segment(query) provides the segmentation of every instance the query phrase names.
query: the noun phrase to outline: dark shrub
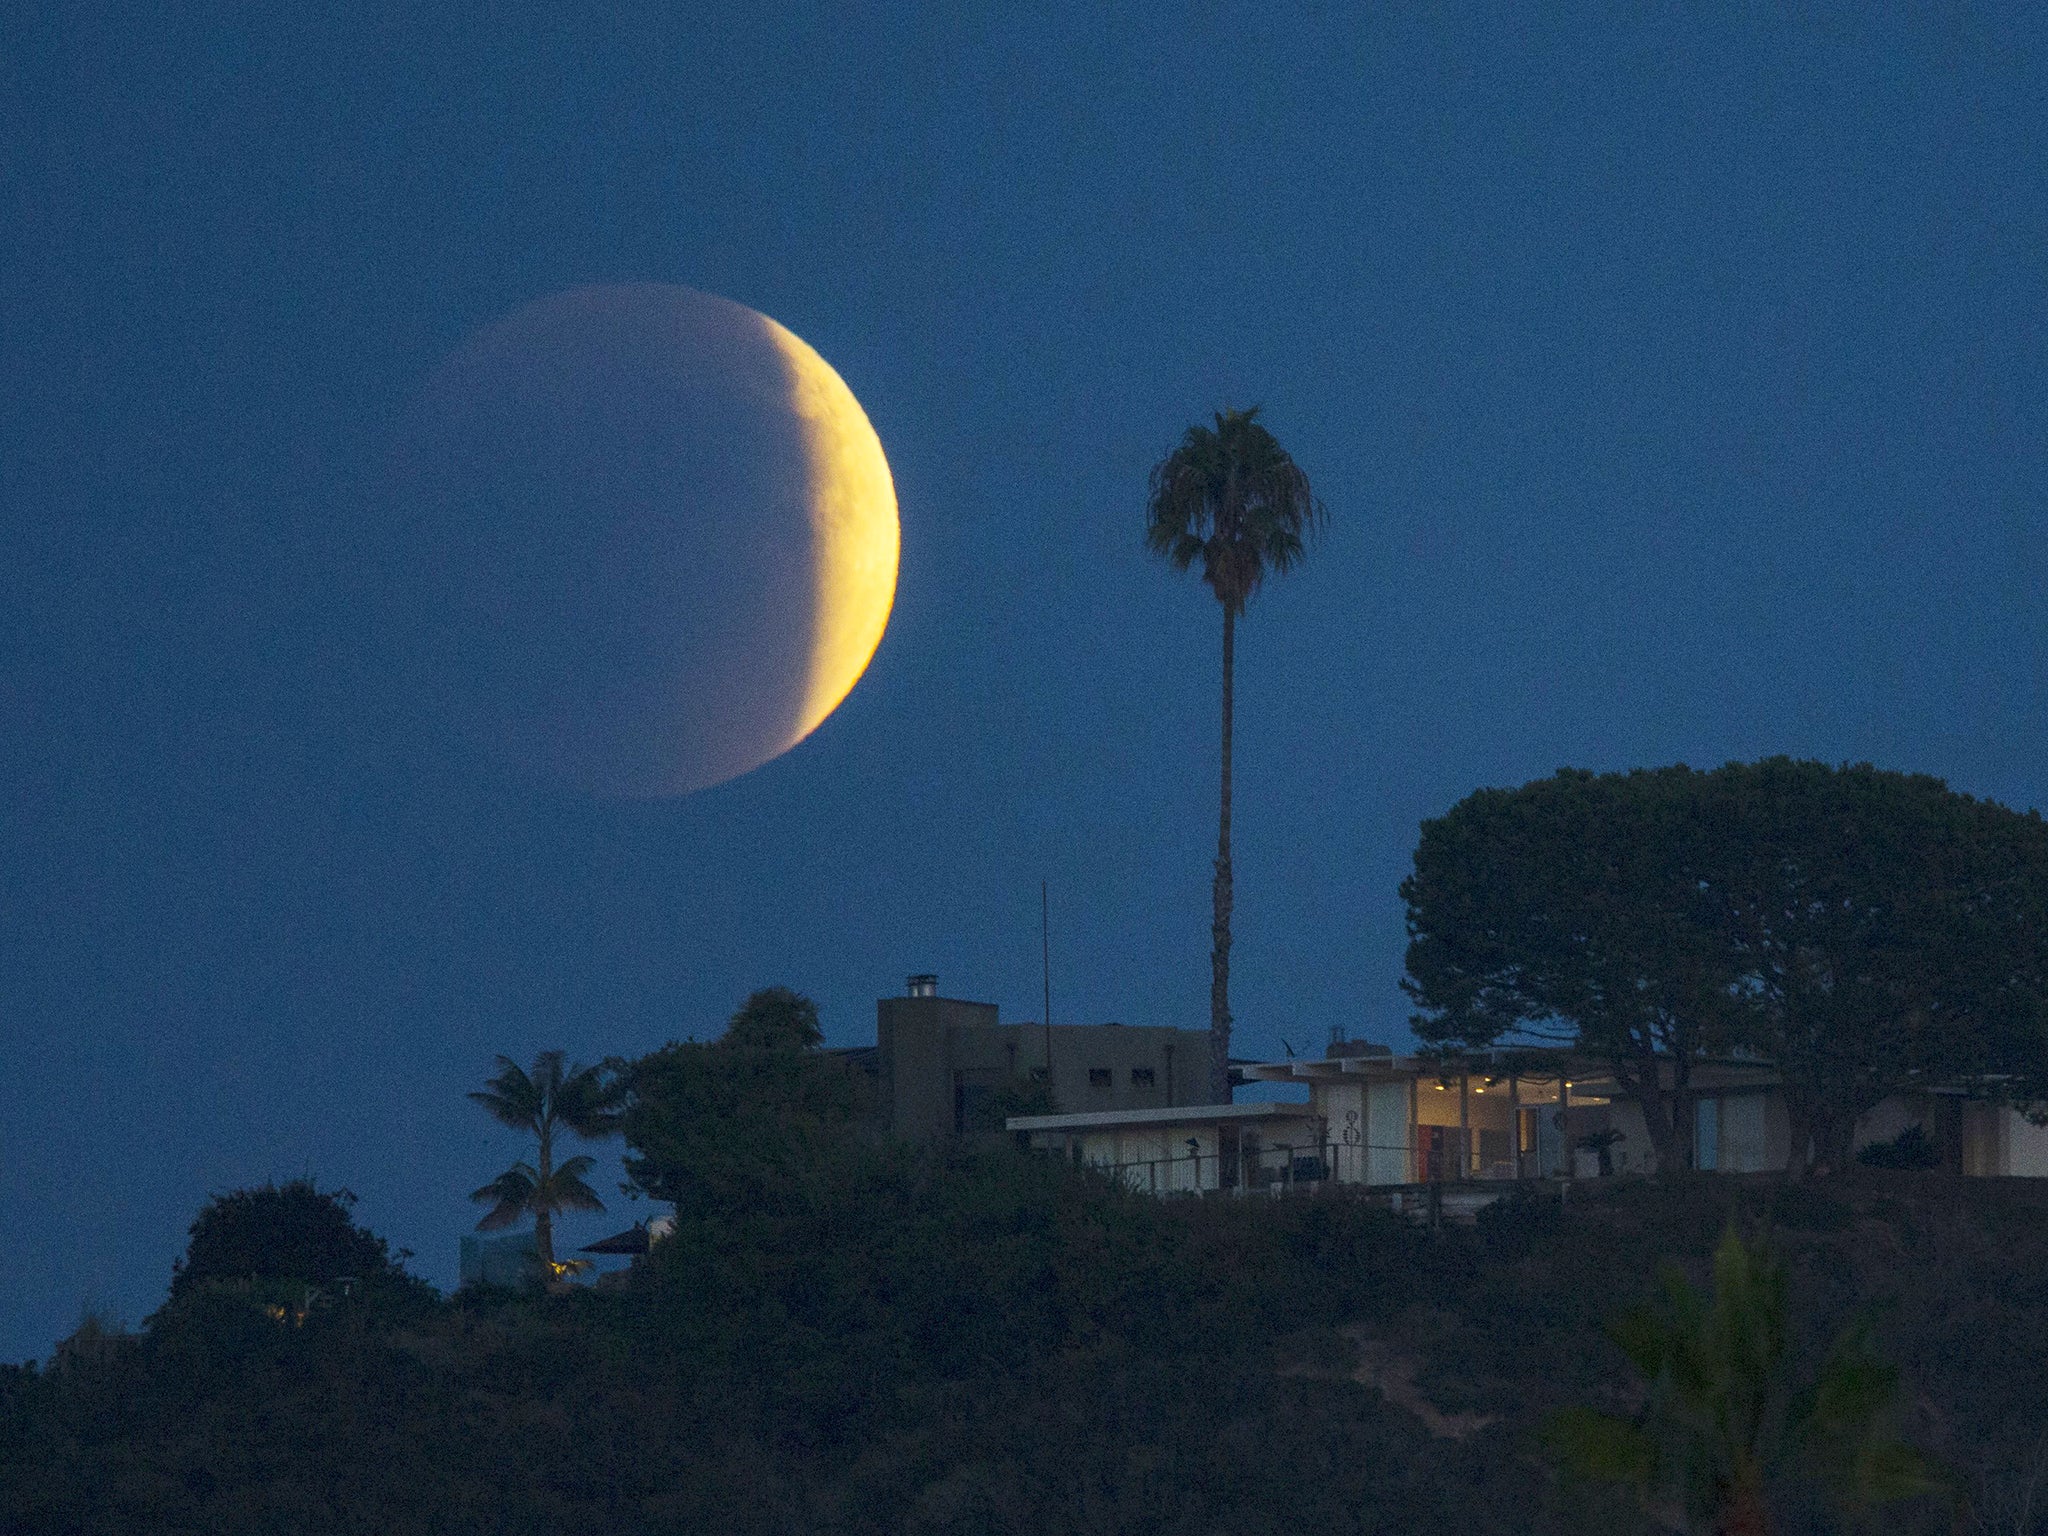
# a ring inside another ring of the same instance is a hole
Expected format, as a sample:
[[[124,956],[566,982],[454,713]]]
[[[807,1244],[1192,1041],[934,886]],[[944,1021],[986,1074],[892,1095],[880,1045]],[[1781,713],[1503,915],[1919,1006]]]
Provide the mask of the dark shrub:
[[[326,1288],[346,1279],[366,1293],[384,1295],[426,1290],[423,1283],[410,1276],[391,1258],[386,1241],[354,1223],[349,1212],[356,1197],[346,1190],[320,1192],[311,1180],[294,1180],[283,1184],[240,1190],[211,1199],[191,1226],[188,1253],[174,1265],[170,1294],[174,1302],[199,1287],[217,1283],[264,1286],[271,1282]]]
[[[1919,1123],[1907,1127],[1891,1140],[1868,1144],[1857,1153],[1858,1161],[1867,1166],[1892,1169],[1927,1170],[1938,1167],[1941,1161],[1939,1153],[1927,1136]]]

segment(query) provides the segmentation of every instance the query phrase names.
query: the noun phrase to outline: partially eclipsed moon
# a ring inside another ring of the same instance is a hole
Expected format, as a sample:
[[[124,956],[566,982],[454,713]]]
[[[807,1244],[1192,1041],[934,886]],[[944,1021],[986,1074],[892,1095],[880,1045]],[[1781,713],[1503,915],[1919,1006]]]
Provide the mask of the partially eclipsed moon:
[[[794,746],[830,715],[858,681],[878,647],[892,608],[899,561],[900,528],[892,478],[878,437],[852,392],[824,359],[803,340],[765,315],[759,317],[786,358],[792,378],[792,405],[803,426],[808,462],[813,466],[810,519],[815,551],[817,616],[808,683],[798,729],[787,745]]]
[[[610,795],[653,797],[689,793],[746,772],[796,745],[830,715],[861,677],[886,628],[897,577],[899,534],[894,488],[878,437],[849,388],[810,346],[768,317],[724,299],[673,286],[647,284],[574,290],[533,302],[472,338],[434,375],[406,417],[394,462],[401,600],[396,609],[406,673],[432,739],[515,771]]]

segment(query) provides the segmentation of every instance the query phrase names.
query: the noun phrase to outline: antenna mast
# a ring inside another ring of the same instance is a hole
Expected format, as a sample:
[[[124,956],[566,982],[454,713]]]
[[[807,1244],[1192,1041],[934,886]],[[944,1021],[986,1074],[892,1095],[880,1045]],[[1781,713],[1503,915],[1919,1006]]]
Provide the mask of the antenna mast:
[[[1049,933],[1049,887],[1047,881],[1041,881],[1041,913],[1042,965],[1045,1042],[1045,1064],[1048,1094],[1052,1088],[1052,1022],[1050,1000]]]

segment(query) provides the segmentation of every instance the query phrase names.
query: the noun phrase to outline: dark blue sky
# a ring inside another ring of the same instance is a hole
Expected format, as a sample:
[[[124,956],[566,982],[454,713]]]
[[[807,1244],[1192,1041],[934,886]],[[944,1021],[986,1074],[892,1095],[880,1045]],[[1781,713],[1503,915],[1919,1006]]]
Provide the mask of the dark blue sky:
[[[1038,1015],[1038,881],[1052,882],[1056,1017],[1201,1025],[1206,1005],[1218,612],[1204,590],[1149,563],[1140,546],[1145,472],[1195,417],[1257,400],[1330,506],[1331,533],[1309,567],[1259,598],[1241,635],[1236,1001],[1245,1051],[1402,1030],[1400,877],[1419,823],[1471,790],[1553,771],[1790,753],[1927,771],[2021,807],[2048,800],[2044,330],[2048,314],[2048,31],[2037,7],[1377,7],[1016,8],[662,7],[597,25],[545,6],[480,23],[406,8],[292,7],[297,19],[159,5],[13,16],[0,49],[0,1042],[15,1090],[0,1126],[0,1358],[43,1353],[90,1302],[137,1320],[156,1303],[189,1219],[209,1191],[307,1172],[360,1193],[359,1215],[448,1284],[472,1189],[516,1150],[463,1098],[500,1050],[601,1056],[713,1031],[751,987],[785,981],[817,997],[834,1043],[872,1038],[872,1002],[914,968],[1031,1018]],[[638,278],[692,284],[767,311],[818,347],[865,402],[897,473],[905,541],[895,619],[865,681],[810,742],[753,775],[681,803],[613,807],[416,780],[379,744],[380,678],[362,665],[363,489],[404,400],[468,331],[549,290]]]

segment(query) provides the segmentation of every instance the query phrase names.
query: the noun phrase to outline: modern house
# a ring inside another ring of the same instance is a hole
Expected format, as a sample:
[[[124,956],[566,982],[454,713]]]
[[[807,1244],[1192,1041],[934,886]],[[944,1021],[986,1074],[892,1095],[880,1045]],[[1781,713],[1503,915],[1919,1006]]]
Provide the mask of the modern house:
[[[874,1070],[884,1122],[897,1135],[919,1138],[1002,1130],[999,1102],[1007,1094],[1049,1093],[1051,1102],[1080,1113],[1124,1113],[1179,1109],[1209,1104],[1207,1031],[1116,1024],[1072,1025],[1000,1022],[997,1005],[941,997],[934,974],[909,976],[905,995],[877,1000],[877,1047],[840,1053]]]
[[[1524,1050],[1452,1064],[1430,1057],[1396,1056],[1387,1047],[1337,1039],[1324,1058],[1233,1065],[1234,1082],[1303,1085],[1306,1097],[1286,1102],[1145,1111],[1124,1110],[1010,1117],[1006,1126],[1033,1145],[1112,1169],[1134,1186],[1166,1192],[1256,1188],[1300,1182],[1401,1186],[1654,1172],[1656,1160],[1640,1109],[1604,1068],[1567,1050]],[[1858,1127],[1857,1147],[1891,1139],[1916,1124],[1948,1170],[1966,1175],[2048,1177],[2048,1131],[2014,1109],[1960,1089],[1932,1087],[1883,1101]],[[1700,1065],[1691,1080],[1696,1167],[1725,1173],[1784,1169],[1791,1154],[1791,1125],[1774,1071],[1761,1061],[1731,1060]]]

